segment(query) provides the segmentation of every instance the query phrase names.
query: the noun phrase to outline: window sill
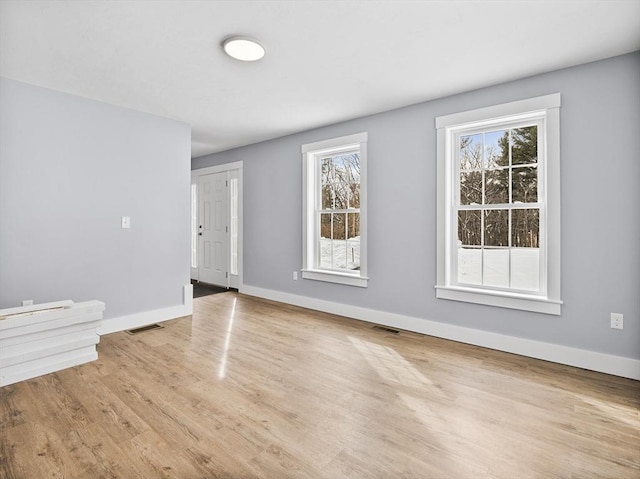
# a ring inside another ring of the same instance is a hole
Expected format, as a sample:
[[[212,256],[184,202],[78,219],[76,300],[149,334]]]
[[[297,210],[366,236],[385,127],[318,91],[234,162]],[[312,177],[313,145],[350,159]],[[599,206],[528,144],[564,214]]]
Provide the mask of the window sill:
[[[485,291],[469,288],[446,286],[442,286],[436,285],[436,297],[440,299],[445,299],[487,305],[507,308],[541,313],[555,315],[560,315],[562,302],[558,300],[554,300],[544,297],[531,295],[489,291]]]
[[[328,271],[312,270],[302,270],[302,278],[307,279],[341,284],[366,288],[368,285],[368,278],[358,275]]]

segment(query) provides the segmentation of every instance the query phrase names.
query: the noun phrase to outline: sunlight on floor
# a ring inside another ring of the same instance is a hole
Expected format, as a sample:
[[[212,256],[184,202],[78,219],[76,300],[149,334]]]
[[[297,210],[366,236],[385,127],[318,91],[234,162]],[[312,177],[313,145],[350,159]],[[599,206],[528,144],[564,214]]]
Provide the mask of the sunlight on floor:
[[[621,423],[624,423],[636,429],[640,430],[640,415],[637,409],[632,406],[612,405],[611,403],[602,401],[593,397],[586,396],[578,393],[574,393],[576,397],[582,400],[584,403],[597,409],[599,413],[606,417],[609,420]],[[590,414],[594,414],[594,411],[584,411]]]
[[[237,298],[234,298],[233,303],[226,334],[224,347],[220,366],[218,376],[220,379],[224,379],[226,375],[226,370],[227,360],[230,342],[234,319]]]
[[[468,441],[472,444],[481,444],[486,437],[487,431],[470,413],[463,414],[452,405],[452,417],[445,417],[435,412],[424,398],[428,397],[437,401],[439,410],[452,404],[452,400],[429,379],[401,355],[392,348],[349,336],[349,340],[384,381],[391,383],[397,391],[396,395],[413,414],[417,421],[423,425],[431,434],[446,436],[443,432],[447,430],[452,434],[456,441],[463,443]],[[453,454],[457,445],[450,445],[445,441],[440,444],[440,453],[448,457],[452,454],[456,461],[447,461],[447,474],[451,477],[481,477],[487,473],[486,468],[466,460],[458,454]]]
[[[433,387],[433,383],[416,368],[399,354],[392,348],[365,341],[349,336],[348,338],[351,342],[367,361],[378,373],[384,380],[393,382],[407,386],[424,386]],[[436,389],[436,393],[441,395],[443,393]]]

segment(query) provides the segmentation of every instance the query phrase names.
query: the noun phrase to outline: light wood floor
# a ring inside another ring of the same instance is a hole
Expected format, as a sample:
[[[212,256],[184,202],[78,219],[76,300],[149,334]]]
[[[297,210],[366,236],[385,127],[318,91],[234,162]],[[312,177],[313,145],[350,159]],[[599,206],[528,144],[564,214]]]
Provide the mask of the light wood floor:
[[[405,332],[395,335],[371,329],[373,325],[227,292],[195,300],[194,316],[163,323],[166,328],[133,335],[117,333],[101,337],[98,361],[0,389],[0,478],[53,478],[409,478],[640,478],[640,382],[614,377]]]

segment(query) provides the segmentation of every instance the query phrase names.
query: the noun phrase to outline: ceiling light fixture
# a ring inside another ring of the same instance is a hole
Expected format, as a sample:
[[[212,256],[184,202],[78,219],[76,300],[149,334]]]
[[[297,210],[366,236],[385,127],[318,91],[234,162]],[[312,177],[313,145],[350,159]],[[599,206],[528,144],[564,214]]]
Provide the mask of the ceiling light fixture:
[[[257,40],[244,36],[232,36],[227,38],[223,41],[222,46],[226,54],[235,59],[242,61],[257,61],[264,57],[265,53],[265,49]]]

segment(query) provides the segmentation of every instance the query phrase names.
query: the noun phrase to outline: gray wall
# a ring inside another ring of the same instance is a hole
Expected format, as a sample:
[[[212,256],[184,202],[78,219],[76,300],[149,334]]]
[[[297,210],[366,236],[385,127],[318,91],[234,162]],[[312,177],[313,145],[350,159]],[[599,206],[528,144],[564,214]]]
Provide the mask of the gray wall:
[[[182,286],[189,283],[190,173],[190,127],[185,124],[2,78],[0,88],[0,307],[19,306],[24,299],[33,299],[37,303],[65,299],[77,301],[96,299],[106,302],[105,319],[182,304]],[[120,229],[120,217],[129,215],[133,225],[130,230]]]
[[[482,89],[192,160],[192,169],[244,160],[244,283],[248,285],[572,347],[638,359],[640,351],[640,54],[636,53]],[[434,117],[441,115],[557,92],[561,92],[562,282],[563,311],[560,317],[436,299],[434,288],[436,280],[436,151]],[[301,221],[301,144],[354,133],[368,130],[369,200],[369,287],[365,289],[306,280],[292,281],[292,271],[301,269],[302,256]],[[624,313],[624,331],[610,329],[609,312]]]

